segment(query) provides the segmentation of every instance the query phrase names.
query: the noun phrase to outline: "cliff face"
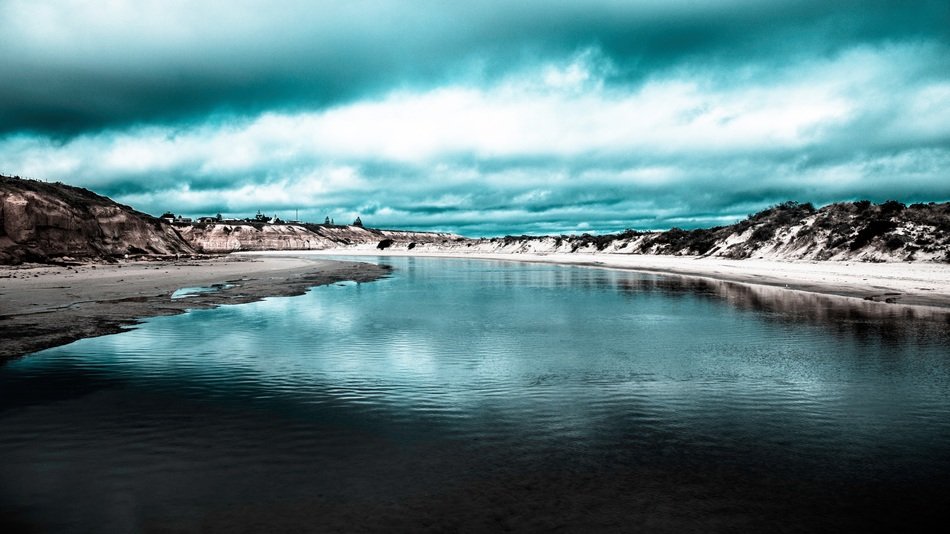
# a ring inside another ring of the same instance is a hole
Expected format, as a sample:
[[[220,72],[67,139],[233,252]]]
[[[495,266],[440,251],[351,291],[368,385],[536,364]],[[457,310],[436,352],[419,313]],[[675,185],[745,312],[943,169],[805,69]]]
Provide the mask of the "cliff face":
[[[217,253],[239,251],[280,250],[312,250],[336,248],[350,246],[376,247],[381,242],[387,239],[402,245],[429,243],[440,243],[462,238],[453,234],[370,229],[357,226],[297,224],[215,224],[184,225],[176,228],[181,234],[196,250],[207,253]]]
[[[0,176],[0,263],[42,262],[55,261],[63,258],[108,259],[129,254],[193,254],[194,250],[178,234],[173,228],[159,220],[84,189],[64,185]]]

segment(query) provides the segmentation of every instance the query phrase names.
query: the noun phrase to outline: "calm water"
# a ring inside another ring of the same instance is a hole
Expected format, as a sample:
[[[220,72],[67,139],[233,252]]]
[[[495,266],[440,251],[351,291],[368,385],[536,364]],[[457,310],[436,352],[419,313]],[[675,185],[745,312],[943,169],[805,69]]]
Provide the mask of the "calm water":
[[[395,266],[393,277],[364,285],[347,283],[313,289],[308,295],[152,319],[136,330],[52,349],[0,366],[0,529],[52,532],[418,530],[804,531],[906,527],[944,513],[950,503],[950,331],[947,315],[915,314],[881,304],[844,305],[833,299],[716,283],[606,270],[462,260],[378,258]]]

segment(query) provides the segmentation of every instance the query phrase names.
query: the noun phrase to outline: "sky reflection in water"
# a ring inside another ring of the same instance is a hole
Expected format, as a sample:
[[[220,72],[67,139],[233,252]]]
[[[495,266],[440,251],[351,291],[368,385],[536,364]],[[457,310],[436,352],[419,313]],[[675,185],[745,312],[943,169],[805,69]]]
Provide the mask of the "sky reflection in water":
[[[595,269],[479,261],[379,257],[396,268],[391,278],[368,284],[343,283],[314,289],[309,294],[149,320],[137,330],[49,350],[0,367],[0,525],[39,525],[57,530],[117,531],[170,526],[227,530],[249,523],[294,529],[361,528],[582,528],[676,530],[760,527],[781,520],[792,530],[822,527],[858,528],[933,514],[946,502],[950,469],[950,338],[946,314],[719,282]]]

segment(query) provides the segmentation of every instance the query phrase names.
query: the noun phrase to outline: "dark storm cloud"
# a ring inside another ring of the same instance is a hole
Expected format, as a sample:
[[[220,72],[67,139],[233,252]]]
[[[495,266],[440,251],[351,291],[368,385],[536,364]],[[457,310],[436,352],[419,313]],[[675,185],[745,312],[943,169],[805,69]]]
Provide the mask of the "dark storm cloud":
[[[268,110],[316,109],[378,95],[399,87],[422,90],[467,77],[475,83],[488,83],[526,65],[553,60],[587,47],[597,48],[614,67],[608,82],[621,83],[648,78],[652,73],[698,63],[726,68],[739,63],[765,68],[804,57],[830,55],[856,45],[898,41],[949,42],[950,6],[947,2],[816,1],[770,2],[735,1],[702,3],[680,1],[630,2],[603,1],[455,2],[228,2],[210,6],[188,2],[121,2],[102,5],[80,2],[41,3],[12,0],[0,6],[4,30],[0,42],[0,130],[7,132],[24,130],[68,134],[128,124],[190,122],[210,114],[252,114]]]
[[[760,208],[790,199],[822,203],[855,199],[919,201],[950,200],[950,2],[685,1],[369,2],[149,2],[0,2],[0,172],[79,184],[150,213],[252,215],[256,210],[317,221],[329,216],[346,223],[358,216],[377,226],[459,231],[469,235],[614,231],[726,224]]]

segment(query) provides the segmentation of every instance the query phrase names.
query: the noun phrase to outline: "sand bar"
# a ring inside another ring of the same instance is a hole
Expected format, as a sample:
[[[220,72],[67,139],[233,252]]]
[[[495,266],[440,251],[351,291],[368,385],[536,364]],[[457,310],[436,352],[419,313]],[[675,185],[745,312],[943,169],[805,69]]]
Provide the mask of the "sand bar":
[[[454,257],[601,267],[709,278],[724,281],[761,285],[837,296],[880,301],[882,306],[889,303],[950,309],[950,264],[936,263],[880,263],[751,259],[737,260],[683,256],[615,254],[568,254],[562,253],[540,254],[498,254],[358,249],[336,249],[307,252],[313,255],[379,256]]]
[[[228,256],[196,260],[127,262],[116,264],[86,264],[74,266],[0,266],[0,361],[83,338],[118,332],[141,318],[182,313],[186,310],[249,302],[272,296],[286,296],[302,294],[310,287],[346,280],[361,282],[374,280],[389,273],[387,268],[369,264],[300,257],[266,257]],[[171,295],[181,288],[210,287],[216,284],[224,285],[212,291],[174,300]]]

